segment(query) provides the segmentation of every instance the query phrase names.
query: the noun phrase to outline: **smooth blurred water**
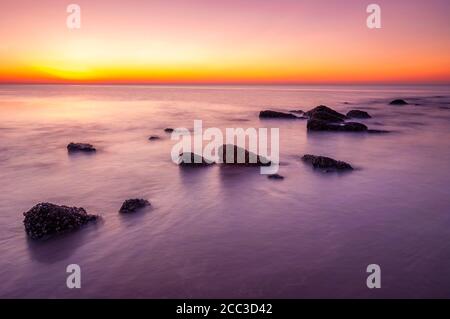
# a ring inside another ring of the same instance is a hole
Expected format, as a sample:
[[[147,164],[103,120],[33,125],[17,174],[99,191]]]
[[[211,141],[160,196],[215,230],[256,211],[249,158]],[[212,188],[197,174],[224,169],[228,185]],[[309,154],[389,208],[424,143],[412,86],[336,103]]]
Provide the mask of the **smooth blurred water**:
[[[335,298],[450,297],[450,87],[412,87],[315,87],[250,87],[66,86],[0,86],[0,297],[76,298],[85,297],[217,298],[259,297],[278,298],[328,297]],[[170,151],[174,143],[162,129],[169,127],[193,127],[193,119],[202,119],[204,128],[211,127],[280,127],[281,173],[283,181],[271,181],[256,169],[223,168],[217,167],[183,170],[171,162]],[[374,118],[364,121],[370,128],[392,130],[391,134],[307,133],[305,121],[259,120],[258,113],[264,109],[308,109],[322,103],[343,112],[353,109],[367,110]],[[43,201],[82,207],[103,217],[101,222],[89,225],[78,231],[41,242],[28,240],[24,231],[22,212]],[[349,162],[357,169],[349,174],[325,174],[314,171],[299,160],[304,153],[324,155]],[[125,198],[146,197],[154,207],[134,215],[121,216],[117,212]],[[366,287],[366,266],[374,263],[382,267],[382,289],[370,290]],[[82,270],[82,289],[66,288],[66,265],[78,263]],[[99,149],[95,155],[68,155],[66,145],[71,141],[92,143]],[[391,106],[386,103],[395,98],[404,98],[418,105]],[[150,135],[162,136],[160,141],[147,141]]]

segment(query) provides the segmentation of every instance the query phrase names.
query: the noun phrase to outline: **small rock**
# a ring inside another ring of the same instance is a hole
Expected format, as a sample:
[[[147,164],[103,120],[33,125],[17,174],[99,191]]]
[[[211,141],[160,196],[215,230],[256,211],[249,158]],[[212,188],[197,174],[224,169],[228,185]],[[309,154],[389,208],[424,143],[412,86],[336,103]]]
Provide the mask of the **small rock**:
[[[273,174],[266,176],[270,179],[277,180],[283,180],[284,178],[284,177],[278,174]]]
[[[408,105],[408,104],[405,100],[399,99],[397,99],[392,101],[388,104],[393,105]]]
[[[119,213],[123,213],[124,214],[129,213],[133,213],[140,209],[144,208],[151,205],[150,202],[144,199],[127,199],[122,205],[119,211]]]
[[[345,162],[336,160],[331,158],[322,156],[318,156],[307,154],[302,157],[302,160],[307,163],[312,165],[314,168],[321,169],[326,171],[341,170],[353,170],[353,167],[349,164]]]
[[[259,118],[272,119],[297,119],[298,117],[293,114],[289,113],[280,112],[276,111],[266,110],[265,111],[261,111],[259,115]]]
[[[174,129],[172,128],[166,128],[165,127],[164,132],[169,133],[175,132],[174,131]]]
[[[67,145],[68,152],[96,152],[96,150],[93,146],[93,145],[85,143],[74,143],[72,142]]]
[[[185,152],[185,153],[180,154],[180,158],[179,165],[187,167],[188,166],[208,166],[214,164],[213,161],[207,159],[200,155],[193,153],[189,152]]]
[[[32,208],[27,212],[24,213],[24,224],[27,235],[34,239],[37,239],[77,229],[88,222],[96,220],[99,217],[95,215],[90,215],[82,208],[62,206],[49,203],[39,203]]]
[[[355,118],[366,119],[371,118],[370,114],[364,111],[358,110],[351,110],[345,115],[349,118]]]
[[[159,136],[153,135],[148,138],[150,140],[158,140],[161,138]]]
[[[220,147],[218,151],[222,156],[221,163],[226,165],[247,166],[270,166],[271,162],[267,159],[261,156],[251,152],[243,148],[230,144],[225,144]]]

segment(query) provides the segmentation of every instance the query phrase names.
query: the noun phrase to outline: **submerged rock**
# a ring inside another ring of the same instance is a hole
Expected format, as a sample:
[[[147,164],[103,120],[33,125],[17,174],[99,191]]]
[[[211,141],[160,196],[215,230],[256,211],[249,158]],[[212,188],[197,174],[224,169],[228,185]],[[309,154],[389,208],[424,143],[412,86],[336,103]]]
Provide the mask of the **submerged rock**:
[[[399,99],[397,99],[392,101],[388,104],[393,105],[408,105],[408,104],[405,100]]]
[[[364,111],[358,110],[351,110],[345,115],[349,118],[355,118],[366,119],[371,118],[370,114]]]
[[[310,110],[305,113],[310,119],[316,119],[335,122],[340,122],[344,121],[347,117],[343,114],[336,111],[326,106],[322,105],[320,105]]]
[[[271,162],[267,159],[261,156],[251,152],[243,148],[230,144],[225,144],[220,146],[218,151],[221,156],[221,163],[226,165],[249,166],[270,166]]]
[[[122,205],[119,211],[119,213],[125,213],[123,214],[129,213],[133,213],[140,209],[144,208],[148,206],[151,206],[150,202],[144,199],[127,199]]]
[[[95,215],[90,215],[82,208],[62,206],[49,203],[39,203],[32,208],[27,212],[24,213],[24,224],[27,235],[34,239],[37,239],[77,229],[88,222],[96,220],[99,217]]]
[[[148,140],[159,140],[160,138],[160,137],[156,135],[153,135],[149,137]]]
[[[327,171],[340,170],[338,171],[347,170],[353,170],[353,167],[349,164],[345,162],[336,160],[331,158],[322,156],[318,156],[307,154],[302,157],[302,160],[307,163],[311,165],[315,168],[320,169]]]
[[[189,152],[185,152],[185,153],[180,154],[179,163],[180,166],[187,166],[191,167],[196,166],[208,166],[214,164],[214,162],[203,157],[203,156],[193,153]]]
[[[275,111],[269,110],[264,110],[266,111],[261,111],[259,115],[259,118],[270,119],[297,119],[298,117],[293,114],[289,113]]]
[[[350,132],[364,132],[368,130],[367,126],[363,124],[355,122],[349,122],[341,124],[336,124],[321,120],[314,119],[310,119],[307,123],[307,130],[312,131],[327,131]]]
[[[285,178],[281,175],[277,174],[273,174],[266,176],[270,179],[277,180],[282,180]]]
[[[93,147],[93,145],[86,143],[74,143],[72,142],[67,145],[68,152],[96,152],[96,148]]]

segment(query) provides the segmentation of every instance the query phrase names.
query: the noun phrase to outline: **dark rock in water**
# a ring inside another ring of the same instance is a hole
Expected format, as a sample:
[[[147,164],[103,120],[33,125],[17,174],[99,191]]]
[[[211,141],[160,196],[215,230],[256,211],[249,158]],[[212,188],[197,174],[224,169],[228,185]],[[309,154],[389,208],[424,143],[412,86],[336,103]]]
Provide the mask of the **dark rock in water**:
[[[345,170],[353,170],[353,167],[349,164],[345,162],[336,160],[331,158],[322,156],[318,156],[307,154],[302,157],[302,160],[307,163],[312,165],[314,168],[321,169],[327,171],[340,170],[338,171]]]
[[[259,118],[270,119],[297,119],[298,117],[293,114],[289,113],[280,112],[276,111],[266,110],[265,111],[261,111],[259,115]]]
[[[284,177],[278,174],[273,174],[266,176],[270,179],[277,180],[283,180],[284,178]]]
[[[364,111],[358,110],[351,110],[345,115],[349,118],[355,118],[366,119],[371,118],[370,114]]]
[[[350,122],[341,124],[335,124],[320,120],[314,119],[310,119],[307,123],[307,130],[312,131],[320,131],[353,132],[364,132],[368,130],[367,126],[363,124],[354,122]]]
[[[204,166],[208,166],[214,164],[213,161],[207,159],[200,155],[194,153],[188,152],[187,152],[180,154],[180,156],[179,165],[183,167]]]
[[[225,144],[220,147],[218,151],[221,156],[221,163],[226,165],[247,166],[270,166],[271,162],[267,159],[238,146],[230,144]]]
[[[303,114],[306,113],[302,110],[292,110],[289,112],[294,113]]]
[[[343,121],[347,118],[344,114],[338,112],[326,106],[322,105],[321,105],[312,109],[305,113],[310,119],[316,118],[317,116],[317,119],[328,120],[324,118],[326,117],[327,115],[330,120],[327,121],[338,121],[337,119],[339,119],[339,121]]]
[[[310,119],[320,120],[328,122],[333,122],[337,123],[342,122],[345,120],[340,117],[334,115],[334,114],[322,111],[318,111],[311,114]]]
[[[159,136],[153,135],[148,138],[150,140],[158,140],[161,138]]]
[[[166,128],[165,127],[164,132],[169,133],[175,132],[174,131],[174,129],[172,128]]]
[[[72,142],[67,145],[68,152],[96,152],[96,150],[93,146],[93,145],[85,143],[74,143]]]
[[[26,232],[31,238],[36,239],[78,229],[83,225],[98,218],[96,215],[89,215],[83,208],[60,206],[49,203],[39,203],[28,211],[24,213],[24,223]]]
[[[119,211],[119,213],[123,213],[124,214],[129,213],[133,213],[140,209],[147,207],[147,206],[151,206],[150,202],[144,199],[127,199],[122,205]]]
[[[393,105],[408,105],[408,104],[405,100],[399,99],[397,99],[392,101],[388,104]]]
[[[364,132],[368,130],[368,127],[365,125],[361,123],[353,122],[348,122],[338,126],[340,131],[351,132]]]

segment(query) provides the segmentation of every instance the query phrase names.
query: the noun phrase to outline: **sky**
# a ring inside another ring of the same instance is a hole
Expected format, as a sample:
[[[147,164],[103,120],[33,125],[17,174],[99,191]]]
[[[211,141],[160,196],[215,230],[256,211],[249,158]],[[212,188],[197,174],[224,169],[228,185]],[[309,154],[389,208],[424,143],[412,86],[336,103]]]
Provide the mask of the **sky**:
[[[229,0],[225,1],[213,0],[68,0],[0,0],[0,83],[213,83],[297,84],[344,83],[450,83],[450,0]],[[366,6],[376,2],[381,8],[382,29],[368,29]],[[73,2],[81,7],[81,29],[70,29],[66,26],[67,6]]]

